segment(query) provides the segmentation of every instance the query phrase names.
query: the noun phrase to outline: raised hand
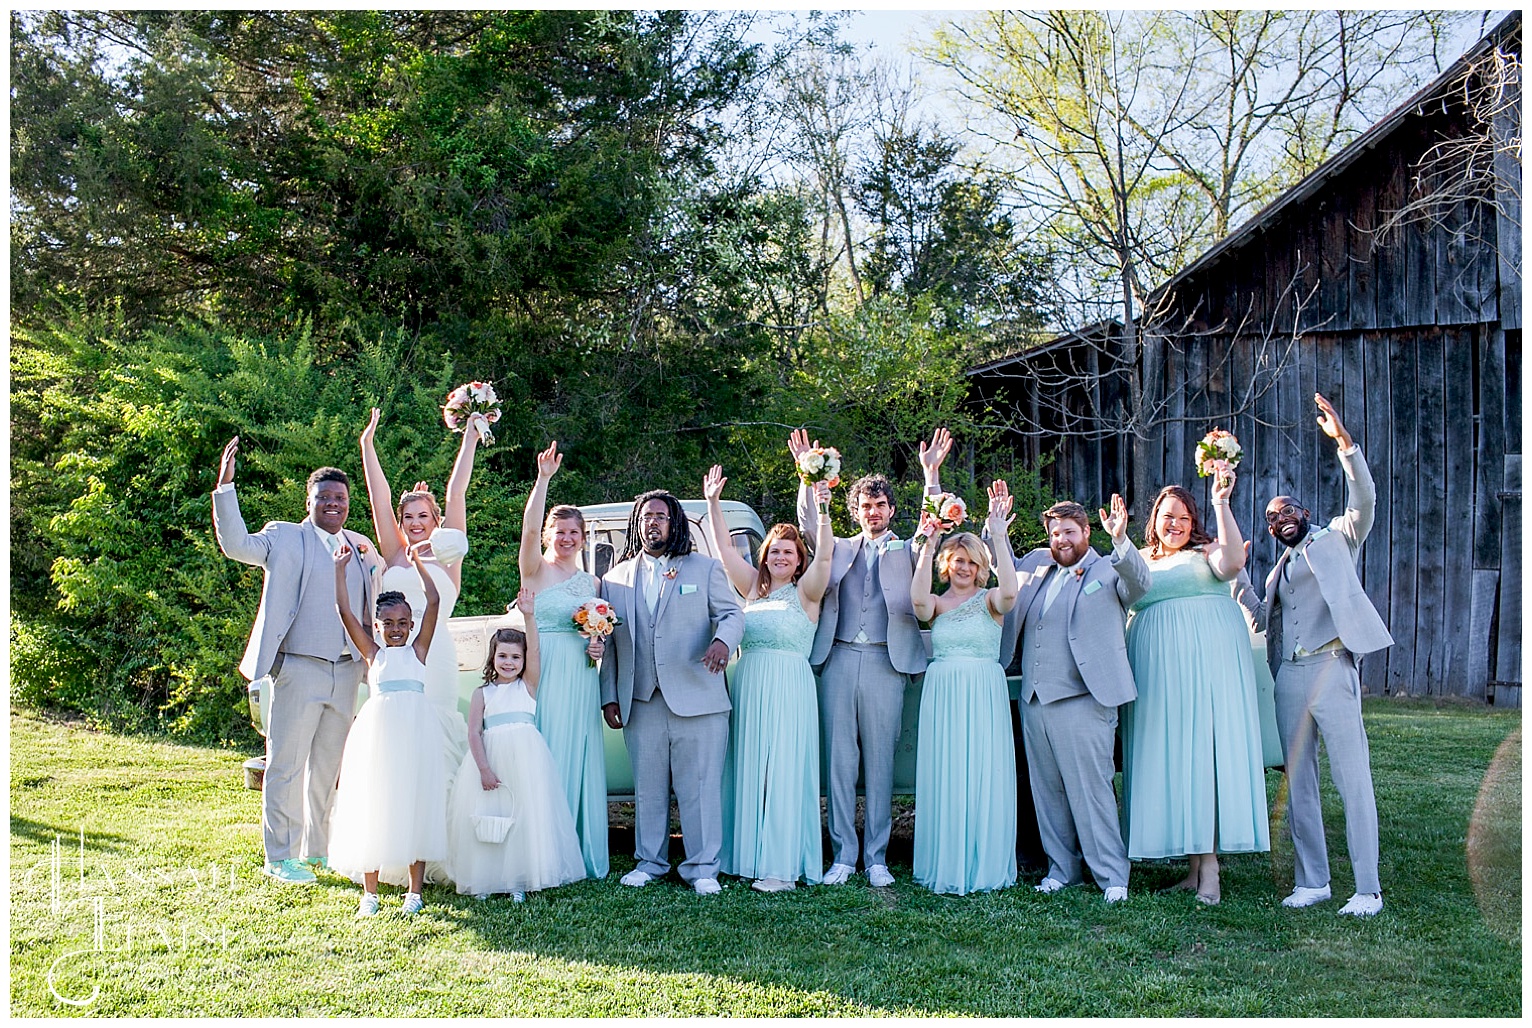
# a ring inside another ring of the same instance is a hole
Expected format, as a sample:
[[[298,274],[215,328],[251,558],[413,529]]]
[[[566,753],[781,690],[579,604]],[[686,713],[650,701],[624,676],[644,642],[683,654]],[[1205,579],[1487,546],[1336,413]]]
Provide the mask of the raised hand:
[[[1009,493],[1007,483],[997,479],[992,482],[988,489],[989,504],[988,519],[992,521],[1000,521],[1008,524],[1009,516],[1011,512],[1014,499]]]
[[[534,613],[535,593],[524,586],[519,589],[516,600],[516,605],[517,609],[530,618]]]
[[[1224,473],[1216,476],[1211,492],[1212,499],[1215,503],[1228,500],[1233,491],[1235,483],[1235,472],[1231,469]]]
[[[721,470],[721,465],[715,464],[710,468],[705,477],[703,483],[704,498],[709,501],[721,499],[723,488],[727,481]]]
[[[1326,435],[1335,440],[1341,449],[1349,449],[1352,445],[1352,438],[1346,429],[1332,404],[1322,394],[1315,392],[1314,398],[1320,412],[1316,419],[1319,426]]]
[[[922,511],[919,524],[917,530],[917,534],[922,535],[934,540],[940,533],[940,524],[929,511]]]
[[[221,455],[217,481],[216,485],[221,486],[233,482],[235,473],[236,459],[239,448],[239,437],[235,436],[224,447]]]
[[[1114,493],[1111,498],[1110,505],[1111,512],[1109,516],[1106,509],[1098,509],[1098,513],[1103,529],[1107,531],[1115,543],[1119,543],[1126,538],[1128,519],[1126,503],[1120,495]]]
[[[549,480],[560,468],[564,456],[557,451],[557,442],[553,440],[548,447],[537,455],[537,472],[539,479]]]
[[[334,566],[337,572],[342,571],[350,561],[352,557],[352,552],[350,546],[343,543],[335,552],[332,558]]]
[[[929,445],[923,440],[919,445],[919,463],[928,473],[933,473],[939,468],[950,451],[952,444],[952,438],[949,431],[943,427],[939,427],[935,431]]]
[[[831,489],[827,481],[819,480],[812,485],[816,503],[821,510],[827,510],[831,499]]]
[[[430,492],[430,484],[423,480],[419,480],[412,486],[412,491],[419,492]]]
[[[795,463],[805,451],[811,448],[808,434],[805,429],[794,429],[789,437],[788,448]],[[820,445],[816,440],[812,446]]]
[[[380,421],[381,413],[379,408],[373,407],[371,412],[368,424],[363,430],[360,437],[361,444],[365,448],[373,445],[376,431]]]

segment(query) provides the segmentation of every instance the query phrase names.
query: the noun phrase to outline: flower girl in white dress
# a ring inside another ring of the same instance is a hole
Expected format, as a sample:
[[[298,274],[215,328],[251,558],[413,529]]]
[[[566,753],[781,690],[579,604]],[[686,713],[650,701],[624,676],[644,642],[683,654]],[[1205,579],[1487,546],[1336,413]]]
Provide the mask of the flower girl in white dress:
[[[525,615],[526,632],[502,627],[491,638],[484,673],[485,683],[472,693],[469,716],[469,748],[452,787],[448,815],[448,869],[459,893],[483,898],[494,893],[510,893],[519,903],[527,892],[553,887],[585,878],[585,865],[575,827],[550,750],[534,723],[539,666],[538,640],[532,592],[521,589],[516,606]]]
[[[385,592],[377,597],[375,626],[385,643],[381,648],[347,605],[344,569],[352,555],[345,545],[334,555],[339,612],[348,635],[368,665],[369,696],[356,716],[346,740],[332,814],[328,860],[332,869],[364,884],[357,916],[366,918],[378,912],[378,872],[401,876],[407,868],[409,885],[402,911],[407,916],[421,910],[425,862],[446,858],[446,825],[441,813],[447,797],[438,721],[425,692],[426,661],[435,632],[439,593],[422,565],[431,543],[422,541],[409,548],[409,558],[420,571],[427,598],[421,628],[412,645],[413,615],[402,592]]]

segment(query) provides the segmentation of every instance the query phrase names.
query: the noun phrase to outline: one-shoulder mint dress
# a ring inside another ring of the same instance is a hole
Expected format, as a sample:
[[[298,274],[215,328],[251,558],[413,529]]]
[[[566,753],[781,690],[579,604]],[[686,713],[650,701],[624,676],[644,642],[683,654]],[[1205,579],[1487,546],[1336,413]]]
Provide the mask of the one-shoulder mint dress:
[[[931,631],[933,658],[925,674],[919,713],[914,841],[914,878],[933,892],[959,894],[1004,888],[1016,882],[1016,767],[1006,677],[998,661],[1002,628],[989,613],[986,589],[933,621]]]
[[[597,581],[583,570],[537,594],[535,608],[541,663],[536,703],[536,724],[548,745],[575,822],[587,877],[604,878],[609,870],[608,811],[598,669],[591,667],[586,654],[587,639],[577,631],[571,618],[580,605],[597,596]]]
[[[1121,708],[1127,850],[1131,859],[1160,858],[1215,852],[1234,853],[1268,851],[1270,840],[1256,684],[1249,633],[1240,607],[1211,569],[1204,552],[1189,548],[1148,563],[1152,574],[1151,590],[1133,606],[1126,632],[1127,652],[1137,687],[1137,700]]]
[[[814,677],[808,661],[816,629],[801,607],[796,585],[787,585],[745,606],[741,654],[729,678],[733,704],[729,744],[724,767],[723,810],[724,842],[719,862],[725,873],[756,879],[766,878],[817,884],[822,880],[823,858],[820,813],[820,772],[818,702]]]

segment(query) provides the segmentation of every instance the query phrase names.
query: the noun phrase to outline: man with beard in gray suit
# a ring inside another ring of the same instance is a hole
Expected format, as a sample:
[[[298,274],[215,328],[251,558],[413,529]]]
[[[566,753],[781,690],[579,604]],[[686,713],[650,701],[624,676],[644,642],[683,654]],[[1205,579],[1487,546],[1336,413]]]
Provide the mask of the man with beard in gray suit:
[[[602,592],[621,621],[606,646],[600,672],[604,719],[611,728],[623,730],[634,774],[636,868],[621,879],[623,886],[641,887],[669,872],[669,800],[673,789],[679,808],[686,858],[677,870],[699,895],[716,895],[722,844],[722,781],[731,707],[723,669],[743,636],[743,610],[719,560],[693,552],[689,523],[677,498],[658,489],[638,496],[630,516],[625,553],[602,580]]]
[[[1088,514],[1080,504],[1060,501],[1041,515],[1050,543],[1015,560],[1020,587],[1016,604],[1003,623],[1000,660],[1008,665],[1021,640],[1022,684],[1019,701],[1028,770],[1048,872],[1036,891],[1047,894],[1081,882],[1081,854],[1109,904],[1127,899],[1129,864],[1121,833],[1113,781],[1113,753],[1119,706],[1137,697],[1124,639],[1125,610],[1148,591],[1151,571],[1128,537],[1126,501],[1114,494],[1110,514],[1100,510],[1102,524],[1114,541],[1112,555],[1104,559],[1090,546]]]
[[[1320,804],[1317,747],[1322,737],[1343,807],[1356,892],[1338,913],[1348,916],[1371,917],[1382,910],[1379,870],[1379,831],[1368,744],[1361,712],[1357,657],[1393,645],[1390,633],[1363,589],[1355,567],[1359,552],[1376,518],[1376,489],[1364,458],[1330,402],[1316,392],[1319,428],[1334,441],[1347,485],[1347,509],[1321,529],[1310,525],[1310,512],[1291,496],[1274,496],[1264,513],[1270,535],[1285,547],[1265,582],[1264,601],[1254,595],[1249,578],[1241,572],[1239,598],[1267,634],[1268,659],[1275,679],[1275,707],[1288,776],[1288,820],[1295,853],[1295,889],[1281,902],[1289,908],[1304,908],[1331,899],[1330,876]]]

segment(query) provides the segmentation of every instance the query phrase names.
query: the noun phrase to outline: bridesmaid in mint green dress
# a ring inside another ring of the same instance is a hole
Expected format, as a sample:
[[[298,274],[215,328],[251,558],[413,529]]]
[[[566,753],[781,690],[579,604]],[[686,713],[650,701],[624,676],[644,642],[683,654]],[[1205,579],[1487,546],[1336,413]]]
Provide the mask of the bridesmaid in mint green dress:
[[[1012,501],[1005,482],[996,480],[989,489],[989,531],[996,544],[997,588],[985,589],[991,567],[989,551],[978,537],[965,531],[944,541],[936,558],[938,573],[951,587],[939,597],[931,594],[932,555],[939,525],[924,513],[918,531],[931,539],[921,550],[911,588],[911,602],[917,619],[931,622],[932,656],[922,687],[917,746],[914,878],[934,892],[960,895],[1003,888],[1016,881],[1016,766],[1006,678],[999,661],[1002,620],[1016,602],[1018,582],[1006,530]]]
[[[583,516],[575,506],[558,505],[543,519],[548,483],[563,461],[555,442],[537,456],[537,478],[526,504],[519,559],[522,584],[536,594],[535,619],[541,642],[541,684],[538,690],[535,721],[551,752],[574,820],[587,876],[602,879],[609,871],[608,811],[598,671],[590,662],[602,654],[600,642],[587,640],[576,630],[571,616],[580,605],[598,595],[598,580],[578,565],[587,538]]]
[[[1232,473],[1217,480],[1212,491],[1218,538],[1210,538],[1201,528],[1194,498],[1178,485],[1164,488],[1152,507],[1143,551],[1154,581],[1149,592],[1134,605],[1127,628],[1127,650],[1139,696],[1121,711],[1127,849],[1131,859],[1190,856],[1189,874],[1177,887],[1195,891],[1199,901],[1215,905],[1221,898],[1217,853],[1261,852],[1270,848],[1261,734],[1254,664],[1245,618],[1227,585],[1244,564],[1245,548],[1227,502],[1234,483]]]
[[[726,480],[716,464],[704,479],[710,537],[733,586],[746,601],[742,651],[728,678],[733,708],[724,771],[722,815],[725,841],[719,858],[723,872],[754,880],[751,888],[765,893],[792,890],[800,879],[811,885],[822,880],[823,860],[820,812],[818,700],[814,677],[809,662],[821,601],[829,581],[834,542],[828,511],[829,487],[821,482],[814,487],[821,507],[813,562],[795,525],[774,524],[760,548],[757,568],[752,568],[731,542],[719,499]]]

